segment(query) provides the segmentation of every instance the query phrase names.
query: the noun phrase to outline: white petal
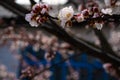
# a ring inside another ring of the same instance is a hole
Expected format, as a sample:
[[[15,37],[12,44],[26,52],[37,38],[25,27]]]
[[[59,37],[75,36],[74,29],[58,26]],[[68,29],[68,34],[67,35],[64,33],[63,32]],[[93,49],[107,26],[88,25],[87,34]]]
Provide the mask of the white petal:
[[[28,23],[32,26],[38,27],[36,26],[40,25],[35,21],[33,20]]]
[[[58,16],[60,20],[69,20],[73,17],[74,11],[71,5],[70,7],[66,7],[60,10]],[[69,17],[65,15],[70,14],[70,16]]]
[[[35,10],[36,7],[41,5],[39,4],[35,4],[34,6],[33,4],[32,10]]]
[[[61,25],[64,29],[65,27],[66,21],[62,20],[64,21],[61,21]]]
[[[106,8],[108,9],[102,9],[101,11],[102,13],[112,15],[112,9],[110,8]]]
[[[113,65],[110,63],[106,63],[104,64],[103,65],[104,70],[105,69]]]
[[[104,9],[102,9],[101,12],[105,14],[106,14],[106,10]]]
[[[28,13],[27,15],[26,13],[25,20],[29,22],[30,22],[32,17],[32,14]]]
[[[84,21],[84,17],[81,15],[77,17],[77,21],[80,22]]]
[[[45,14],[46,10],[47,11],[44,7],[41,12],[41,14]]]
[[[101,23],[95,23],[96,28],[99,30],[101,30],[103,28],[103,24]]]
[[[112,9],[110,8],[106,9],[106,10],[109,14],[112,13]]]

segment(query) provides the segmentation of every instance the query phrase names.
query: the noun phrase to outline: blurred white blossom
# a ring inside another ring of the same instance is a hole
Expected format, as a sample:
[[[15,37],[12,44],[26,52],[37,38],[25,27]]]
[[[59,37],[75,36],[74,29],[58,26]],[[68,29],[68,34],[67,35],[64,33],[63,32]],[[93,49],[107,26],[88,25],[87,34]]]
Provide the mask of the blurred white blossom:
[[[16,80],[15,74],[12,72],[8,72],[6,66],[2,64],[0,66],[0,80],[2,79],[3,80]]]
[[[112,9],[110,8],[105,8],[107,9],[102,9],[101,11],[102,13],[112,15]]]
[[[27,15],[26,13],[25,20],[28,21],[31,26],[36,26],[36,28],[39,24],[33,19],[32,18],[33,15],[30,13],[28,13]]]
[[[101,23],[95,23],[96,28],[99,30],[101,30],[103,28],[103,24]]]
[[[112,31],[114,32],[111,32],[110,38],[110,42],[114,44],[118,44],[120,41],[120,32]]]
[[[32,15],[33,14],[30,13],[26,14],[25,19],[26,21],[30,22],[32,17]]]
[[[77,22],[81,22],[84,21],[84,16],[82,14],[78,14],[75,18],[76,18]]]

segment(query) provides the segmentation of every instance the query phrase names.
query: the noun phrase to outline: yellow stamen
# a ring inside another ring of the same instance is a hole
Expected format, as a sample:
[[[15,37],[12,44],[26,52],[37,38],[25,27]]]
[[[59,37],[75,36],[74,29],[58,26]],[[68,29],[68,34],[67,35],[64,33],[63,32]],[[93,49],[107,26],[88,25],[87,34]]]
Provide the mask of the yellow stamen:
[[[69,13],[65,15],[67,16],[66,17],[68,18],[72,15]]]

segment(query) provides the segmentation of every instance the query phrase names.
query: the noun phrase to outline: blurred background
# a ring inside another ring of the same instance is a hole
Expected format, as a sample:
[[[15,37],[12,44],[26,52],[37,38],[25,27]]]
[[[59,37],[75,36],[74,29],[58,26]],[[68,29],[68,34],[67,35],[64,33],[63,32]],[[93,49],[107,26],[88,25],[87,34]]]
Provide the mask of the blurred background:
[[[26,22],[24,18],[24,14],[26,13],[26,9],[29,10],[31,9],[31,2],[32,0],[1,0],[0,3],[0,80],[19,80],[20,77],[23,76],[22,72],[34,70],[35,72],[44,70],[41,74],[37,75],[33,80],[119,80],[115,78],[117,77],[112,76],[106,72],[100,59],[96,58],[92,56],[89,56],[84,52],[79,51],[69,44],[60,39],[44,30],[43,30],[38,27],[32,27]],[[78,10],[79,12],[86,8],[89,8],[90,5],[94,5],[99,7],[101,9],[106,7],[105,0],[34,0],[35,2],[39,3],[40,1],[44,2],[48,4],[52,7],[52,10],[50,11],[50,15],[57,16],[58,13],[61,8],[71,5],[77,13]],[[116,54],[114,55],[120,56],[120,24],[118,23],[110,22],[112,23],[105,23],[105,24],[102,30],[108,42],[109,42]],[[73,33],[78,37],[86,40],[89,41],[94,44],[100,46],[100,42],[99,40],[92,29],[87,26],[81,27],[83,26],[79,26],[75,26],[70,28]],[[116,14],[120,14],[120,0],[118,0],[116,4],[117,6],[112,7],[113,9],[113,13]],[[76,53],[81,53],[80,55],[74,56],[72,56]],[[31,80],[28,78],[24,78],[21,80]],[[71,57],[65,61],[61,61],[69,57]],[[49,69],[45,69],[49,67],[51,67]]]

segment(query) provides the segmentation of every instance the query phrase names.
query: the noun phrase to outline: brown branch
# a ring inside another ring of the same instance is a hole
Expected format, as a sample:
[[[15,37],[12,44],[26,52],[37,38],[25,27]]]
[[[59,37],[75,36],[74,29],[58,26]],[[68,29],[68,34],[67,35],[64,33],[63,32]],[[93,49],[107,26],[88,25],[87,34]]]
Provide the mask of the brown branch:
[[[31,4],[31,7],[35,4],[37,3],[33,0],[29,0]]]
[[[25,15],[25,14],[29,12],[29,10],[25,8],[20,5],[15,3],[16,2],[12,2],[9,0],[0,0],[0,2],[6,3],[8,5],[12,7],[12,8],[17,10]]]
[[[120,57],[116,55],[116,54],[112,49],[111,45],[109,43],[106,39],[102,32],[102,30],[100,30],[94,29],[94,31],[97,37],[99,38],[102,49],[103,53],[105,51],[118,58],[120,58]]]
[[[73,35],[72,38],[70,35],[67,37],[66,38],[66,34],[62,35],[61,33],[65,31],[61,31],[61,29],[59,33],[59,30],[57,30],[54,28],[49,27],[50,24],[46,25],[45,23],[43,26],[40,26],[41,28],[50,33],[52,33],[52,34],[57,36],[58,38],[63,40],[71,44],[72,46],[73,44],[75,48],[80,49],[80,51],[83,51],[83,48],[80,46],[79,45],[85,41],[81,42],[79,41],[81,40],[78,40],[74,38],[73,39]],[[109,59],[108,56],[102,53],[101,52],[103,51],[99,51],[99,50],[95,52],[95,55],[93,49],[92,51],[87,51],[88,56],[89,55],[93,54],[93,56],[98,58],[101,59],[102,59],[102,61],[106,63],[106,62],[110,62],[113,63],[114,66],[116,64],[116,60],[114,64],[114,60],[113,62],[112,60],[109,56]],[[71,57],[70,57],[67,58],[62,60],[58,63],[53,65],[48,68],[45,68],[44,70],[37,73],[33,76],[34,79],[34,76],[38,75],[45,71],[46,70],[47,70],[55,66],[56,65],[61,63],[71,58]],[[75,57],[81,54],[76,54],[73,56],[72,57]],[[115,66],[118,72],[119,72],[118,67]],[[79,42],[78,43],[74,42],[74,40]],[[71,39],[68,38],[69,36]],[[85,44],[88,46],[90,45]],[[85,51],[86,53],[86,50]]]
[[[71,44],[75,47],[81,51],[88,53],[90,55],[94,56],[98,58],[98,57],[102,60],[103,57],[101,56],[106,56],[109,58],[113,59],[113,58],[117,60],[116,63],[118,61],[119,64],[120,60],[120,59],[115,57],[116,56],[113,56],[109,54],[105,54],[104,52],[104,55],[102,50],[101,52],[101,50],[94,47],[90,45],[89,45],[86,43],[82,41],[77,39],[76,37],[72,36],[71,36],[67,33],[66,32],[63,28],[57,25],[54,21],[50,19],[52,24],[54,25],[50,25],[55,27],[53,28],[57,31],[54,32],[58,31],[56,35],[55,33],[56,36],[67,42]],[[105,59],[109,62],[110,60]],[[59,31],[60,34],[58,34]],[[115,61],[111,62],[114,63],[114,62]],[[104,57],[105,58],[107,57]]]
[[[9,5],[5,2],[0,1],[0,5],[4,6],[6,8],[16,14],[20,16],[23,16],[24,18],[25,14],[18,10],[13,8],[13,7]]]
[[[72,3],[77,9],[79,4],[73,0],[68,0],[68,1],[65,5]]]
[[[79,27],[87,25],[91,23],[91,21],[100,21],[98,20],[102,21],[100,20],[107,22],[111,22],[120,23],[120,15],[116,14],[111,15],[107,15],[103,14],[102,16],[94,18],[90,18],[92,17],[86,19],[86,20],[79,23],[75,21],[74,23],[73,21],[73,25],[76,26],[81,26]]]

